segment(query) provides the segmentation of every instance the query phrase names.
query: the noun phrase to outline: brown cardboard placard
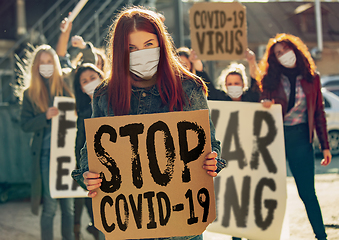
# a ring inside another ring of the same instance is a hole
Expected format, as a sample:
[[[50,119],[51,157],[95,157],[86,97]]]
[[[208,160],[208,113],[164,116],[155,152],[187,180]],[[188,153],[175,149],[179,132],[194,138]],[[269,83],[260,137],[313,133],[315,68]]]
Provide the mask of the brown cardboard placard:
[[[225,3],[211,2],[202,2],[200,3],[195,3],[191,8],[189,12],[190,21],[191,45],[201,60],[239,60],[244,58],[247,47],[247,32],[246,7],[238,2]]]
[[[118,239],[149,238],[192,235],[201,234],[215,218],[215,204],[213,184],[213,179],[202,167],[205,157],[211,150],[209,119],[208,110],[200,110],[196,111],[164,113],[95,118],[85,120],[89,167],[90,171],[100,173],[106,178],[106,183],[102,183],[97,195],[93,200],[94,225],[105,234],[106,239]]]

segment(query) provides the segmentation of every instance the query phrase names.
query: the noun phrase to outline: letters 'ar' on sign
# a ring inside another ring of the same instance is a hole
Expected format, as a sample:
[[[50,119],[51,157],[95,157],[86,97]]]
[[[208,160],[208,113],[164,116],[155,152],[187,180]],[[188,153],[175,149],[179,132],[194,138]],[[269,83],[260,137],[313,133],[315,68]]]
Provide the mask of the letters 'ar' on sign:
[[[246,9],[240,2],[226,3],[208,3],[197,3],[193,5],[189,12],[190,22],[190,27],[192,47],[196,52],[201,60],[235,60],[244,58],[244,54],[247,48],[247,32]]]

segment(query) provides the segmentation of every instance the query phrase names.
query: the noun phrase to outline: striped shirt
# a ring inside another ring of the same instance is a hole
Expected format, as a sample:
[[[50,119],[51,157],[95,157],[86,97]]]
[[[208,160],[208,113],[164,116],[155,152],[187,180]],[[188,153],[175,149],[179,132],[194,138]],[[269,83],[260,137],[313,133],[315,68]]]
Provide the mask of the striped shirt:
[[[307,109],[306,96],[302,88],[301,83],[302,76],[300,75],[299,75],[296,80],[296,90],[295,103],[293,107],[286,114],[284,117],[284,125],[287,126],[291,126],[302,123],[306,123],[307,121]],[[288,99],[289,99],[290,91],[290,84],[289,79],[285,76],[283,74],[281,79],[287,98]]]

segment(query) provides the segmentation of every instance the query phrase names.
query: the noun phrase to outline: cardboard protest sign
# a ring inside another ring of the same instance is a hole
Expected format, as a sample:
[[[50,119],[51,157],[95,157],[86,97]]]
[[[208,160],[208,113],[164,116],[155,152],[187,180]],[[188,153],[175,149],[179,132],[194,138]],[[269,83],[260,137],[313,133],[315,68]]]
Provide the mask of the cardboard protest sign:
[[[194,49],[200,59],[205,60],[234,60],[243,59],[245,56],[245,52],[247,48],[247,32],[246,9],[241,3],[237,2],[228,3],[210,2],[201,2],[199,3],[195,3],[191,8],[189,12],[190,22],[190,32],[192,49]]]
[[[92,201],[95,226],[105,234],[106,239],[115,239],[152,238],[201,234],[205,229],[215,218],[215,205],[213,179],[202,167],[205,157],[211,150],[209,119],[208,110],[198,110],[200,111],[178,112],[96,118],[85,120],[89,167],[90,171],[100,173],[103,181],[97,195]]]
[[[282,113],[280,105],[274,105],[268,110],[259,103],[208,101],[212,120],[216,128],[216,138],[222,141],[222,158],[228,161],[228,166],[222,170],[214,180],[217,209],[217,218],[206,230],[240,237],[244,237],[253,240],[271,240],[280,239],[285,212],[287,195],[286,190],[286,163],[285,158]]]
[[[71,177],[71,173],[74,169],[76,165],[75,154],[76,123],[77,118],[75,110],[75,99],[68,97],[54,97],[54,106],[58,108],[59,112],[58,116],[52,117],[50,164],[49,184],[51,196],[52,198],[87,197],[87,192],[81,188],[77,182]]]

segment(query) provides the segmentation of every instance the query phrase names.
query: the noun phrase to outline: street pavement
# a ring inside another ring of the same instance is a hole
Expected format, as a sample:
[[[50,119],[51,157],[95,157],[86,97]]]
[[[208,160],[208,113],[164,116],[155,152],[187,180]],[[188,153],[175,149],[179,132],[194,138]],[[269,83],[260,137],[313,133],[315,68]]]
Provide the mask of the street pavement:
[[[328,240],[339,240],[339,157],[334,157],[331,164],[326,167],[320,165],[321,158],[316,158],[316,188],[318,199],[320,203],[323,215],[325,225],[328,236]],[[39,224],[40,218],[31,213],[29,200],[17,200],[0,204],[0,240],[36,240],[40,239],[40,228]],[[288,222],[289,230],[285,234],[289,235],[289,240],[306,240],[315,239],[312,229],[306,215],[303,203],[299,198],[293,178],[288,169],[287,174],[287,193],[288,197],[287,202]],[[232,238],[227,235],[213,233],[204,231],[204,240],[228,240]],[[61,240],[60,227],[60,211],[59,208],[54,221],[54,232],[55,240]],[[82,227],[83,240],[90,240],[94,239],[90,234],[86,232],[86,225],[84,224]],[[89,218],[86,211],[83,211],[82,222],[88,224]]]

